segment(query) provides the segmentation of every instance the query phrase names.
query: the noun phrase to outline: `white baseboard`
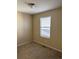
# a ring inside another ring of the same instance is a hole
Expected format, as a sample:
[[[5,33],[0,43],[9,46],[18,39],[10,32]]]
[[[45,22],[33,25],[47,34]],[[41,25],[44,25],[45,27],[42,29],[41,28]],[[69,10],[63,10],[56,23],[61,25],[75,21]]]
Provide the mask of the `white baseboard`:
[[[50,46],[46,44],[35,41],[34,42],[39,44],[42,45],[46,46],[47,47],[55,50],[59,52],[61,52],[63,51],[56,48]]]
[[[17,44],[17,46],[21,46],[26,44],[26,42],[21,43]]]
[[[50,46],[46,44],[35,41],[32,41],[38,44],[43,45],[47,47],[55,50],[59,52],[61,52],[63,51],[56,48]],[[24,42],[16,45],[18,46],[18,47],[23,45],[31,43],[31,42],[28,43]]]
[[[25,42],[17,44],[18,47],[23,45],[31,43],[31,42],[26,43],[28,42]]]

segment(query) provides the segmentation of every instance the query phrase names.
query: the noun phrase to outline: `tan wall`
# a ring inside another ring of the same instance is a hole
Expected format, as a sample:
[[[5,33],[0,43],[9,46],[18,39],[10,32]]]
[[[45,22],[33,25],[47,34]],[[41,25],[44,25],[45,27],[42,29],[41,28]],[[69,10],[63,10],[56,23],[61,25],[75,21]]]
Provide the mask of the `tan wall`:
[[[17,42],[18,46],[23,44],[28,43],[32,41],[32,16],[30,15],[19,12],[17,12]]]
[[[48,46],[48,47],[58,49],[56,50],[61,51],[62,47],[61,40],[62,42],[61,33],[61,24],[62,18],[61,20],[62,17],[61,16],[62,12],[61,14],[61,8],[57,8],[57,9],[45,12],[34,15],[33,16],[33,41],[34,41],[43,45]],[[50,39],[48,39],[40,37],[40,31],[39,33],[40,29],[40,26],[39,28],[40,24],[40,17],[42,17],[43,16],[51,16],[52,18],[51,31],[51,35]]]

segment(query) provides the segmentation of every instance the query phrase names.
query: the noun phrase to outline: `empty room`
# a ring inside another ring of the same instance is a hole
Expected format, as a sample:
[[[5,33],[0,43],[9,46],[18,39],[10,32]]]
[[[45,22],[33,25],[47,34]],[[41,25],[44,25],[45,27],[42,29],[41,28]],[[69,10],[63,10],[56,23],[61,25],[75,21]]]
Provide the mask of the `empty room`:
[[[62,0],[17,0],[17,59],[62,59]]]

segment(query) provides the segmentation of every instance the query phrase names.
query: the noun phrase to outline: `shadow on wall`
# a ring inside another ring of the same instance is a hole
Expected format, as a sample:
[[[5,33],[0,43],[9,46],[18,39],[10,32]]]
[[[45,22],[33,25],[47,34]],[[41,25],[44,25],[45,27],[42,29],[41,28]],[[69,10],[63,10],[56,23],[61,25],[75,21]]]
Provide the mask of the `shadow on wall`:
[[[18,12],[17,13],[17,42],[18,46],[24,44],[30,43],[32,40],[32,16],[24,13]]]

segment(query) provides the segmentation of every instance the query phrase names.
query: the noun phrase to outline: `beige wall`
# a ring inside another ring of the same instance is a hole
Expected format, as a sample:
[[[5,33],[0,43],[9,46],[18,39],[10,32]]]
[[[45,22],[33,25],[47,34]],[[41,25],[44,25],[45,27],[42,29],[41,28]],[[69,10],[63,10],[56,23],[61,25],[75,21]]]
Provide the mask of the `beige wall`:
[[[26,43],[26,44],[32,41],[32,16],[30,15],[19,12],[17,12],[17,42],[18,46]]]
[[[47,46],[51,48],[53,48],[59,51],[61,51],[62,46],[61,41],[62,41],[61,34],[61,20],[62,22],[61,15],[62,17],[61,13],[62,15],[61,10],[61,8],[57,8],[57,9],[45,12],[34,15],[33,16],[33,41],[34,41],[43,45]],[[43,16],[51,16],[52,18],[51,31],[51,35],[50,39],[48,39],[40,37],[40,31],[39,33],[40,29],[39,31],[40,27],[39,28],[40,24],[40,17],[42,17]]]

